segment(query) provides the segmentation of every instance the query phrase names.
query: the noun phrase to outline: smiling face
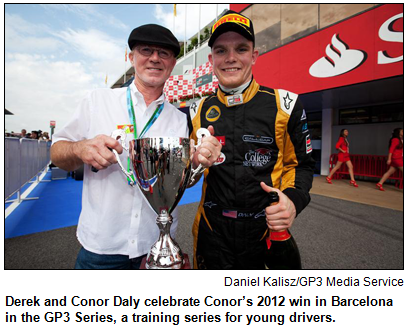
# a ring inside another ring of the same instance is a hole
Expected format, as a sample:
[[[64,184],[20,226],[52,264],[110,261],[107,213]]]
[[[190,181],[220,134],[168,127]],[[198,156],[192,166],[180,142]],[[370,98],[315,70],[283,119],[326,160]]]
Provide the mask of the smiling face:
[[[141,53],[138,45],[133,51],[129,53],[129,58],[135,70],[135,83],[137,85],[149,88],[153,87],[158,88],[162,88],[169,77],[176,63],[176,59],[171,51],[167,49],[153,46],[149,47],[154,49],[153,53],[149,56],[147,56]],[[171,52],[171,56],[168,58],[163,58],[158,55],[161,50],[167,52]]]
[[[209,60],[213,67],[214,72],[218,79],[221,85],[227,88],[236,88],[250,81],[252,77],[252,67],[255,63],[259,55],[258,51],[254,49],[253,43],[236,32],[226,32],[219,36],[214,43],[210,54],[209,55]]]

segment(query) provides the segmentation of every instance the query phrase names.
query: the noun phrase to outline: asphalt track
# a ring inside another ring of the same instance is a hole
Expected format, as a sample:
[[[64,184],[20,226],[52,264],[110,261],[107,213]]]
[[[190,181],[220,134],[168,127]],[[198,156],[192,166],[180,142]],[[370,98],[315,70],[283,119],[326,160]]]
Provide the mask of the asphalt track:
[[[308,207],[298,216],[291,231],[297,242],[301,255],[304,269],[344,269],[404,269],[403,256],[404,237],[403,232],[403,211],[354,202],[316,194],[312,194],[312,200]],[[68,226],[53,228],[48,224],[49,229],[38,229],[32,233],[28,232],[5,239],[5,248],[4,263],[5,269],[72,269],[80,246],[76,238],[76,225],[68,224]],[[45,221],[61,222],[65,212],[69,212],[69,219],[78,211],[68,205],[62,206],[53,199],[53,193],[46,191],[45,187],[41,187],[41,199],[55,206],[52,207],[37,206],[39,201],[24,201],[25,215],[16,222],[10,215],[6,220],[5,231],[13,236],[13,226],[15,231],[17,226],[27,227],[26,222],[35,221],[40,224]],[[179,206],[179,227],[176,239],[184,252],[188,254],[191,260],[193,247],[191,229],[198,203],[199,195],[199,185],[195,190],[189,191],[185,203]],[[60,183],[60,188],[65,182],[69,191],[78,199],[78,195],[72,187],[78,188],[78,182],[68,180]],[[56,214],[55,205],[60,208]],[[61,195],[55,196],[61,199]]]

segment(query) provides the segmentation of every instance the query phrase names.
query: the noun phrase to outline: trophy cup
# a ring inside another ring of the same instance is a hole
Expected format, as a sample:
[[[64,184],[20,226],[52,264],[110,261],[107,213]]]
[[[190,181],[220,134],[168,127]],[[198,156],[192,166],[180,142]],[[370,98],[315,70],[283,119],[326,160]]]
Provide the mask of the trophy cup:
[[[184,256],[178,244],[170,237],[170,228],[173,221],[171,214],[177,205],[190,182],[194,182],[195,175],[203,171],[201,165],[193,171],[191,167],[190,154],[190,139],[174,137],[153,137],[129,141],[129,155],[133,168],[129,172],[123,167],[117,152],[113,150],[122,171],[128,178],[130,185],[139,187],[147,201],[158,216],[155,220],[160,232],[158,240],[154,243],[146,259],[146,269],[181,269],[185,263]],[[122,130],[115,130],[111,136],[121,142],[122,146],[127,150],[125,142],[127,134]],[[202,128],[197,132],[198,142],[197,147],[201,142],[201,138],[210,134],[207,129]]]

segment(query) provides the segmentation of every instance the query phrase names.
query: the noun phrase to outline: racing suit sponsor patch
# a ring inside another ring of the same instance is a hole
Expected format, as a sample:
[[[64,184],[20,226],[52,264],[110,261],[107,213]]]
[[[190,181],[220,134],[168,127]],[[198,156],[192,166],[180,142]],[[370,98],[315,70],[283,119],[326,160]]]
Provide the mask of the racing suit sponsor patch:
[[[301,117],[301,121],[308,119],[307,118],[305,110],[303,108],[302,116]]]
[[[295,106],[298,96],[298,95],[289,91],[281,89],[277,89],[277,91],[279,95],[279,101],[281,109],[288,114],[291,115],[292,112]]]
[[[245,135],[241,138],[244,142],[253,143],[272,144],[273,142],[273,138],[271,137],[261,136],[249,135]]]
[[[206,117],[207,121],[212,122],[214,122],[218,120],[221,114],[221,111],[219,107],[217,106],[211,106],[207,111],[206,113]]]
[[[213,164],[213,165],[217,166],[215,165],[219,165],[225,162],[226,158],[225,154],[221,152],[219,157],[218,158]]]
[[[223,216],[227,217],[236,218],[254,218],[265,217],[265,209],[264,209],[258,213],[254,212],[246,212],[234,210],[223,210],[222,212]]]
[[[287,92],[286,96],[282,98],[284,98],[284,105],[287,110],[291,109],[290,108],[290,105],[292,101],[293,103],[293,99],[291,99],[288,92]]]
[[[243,104],[243,95],[241,94],[236,94],[238,95],[227,96],[226,98],[227,102],[227,106],[233,106],[241,104]]]
[[[206,98],[203,98],[191,104],[190,109],[189,107],[190,116],[191,120],[196,116],[198,109],[201,104],[204,100]]]
[[[215,138],[219,141],[222,146],[225,146],[225,136],[215,136]]]
[[[206,207],[213,208],[211,207],[216,206],[218,205],[212,202],[213,201],[209,201],[204,203],[204,207]]]
[[[255,219],[261,217],[265,217],[266,213],[265,214],[265,210],[264,208],[261,212],[257,213],[254,217]]]
[[[312,152],[313,148],[312,150],[312,145],[310,137],[310,135],[307,135],[306,138],[306,152],[307,154]]]
[[[271,153],[272,151],[268,149],[261,148],[256,150],[251,150],[245,154],[245,161],[243,162],[243,166],[246,167],[262,167],[269,163],[271,161],[272,155]]]

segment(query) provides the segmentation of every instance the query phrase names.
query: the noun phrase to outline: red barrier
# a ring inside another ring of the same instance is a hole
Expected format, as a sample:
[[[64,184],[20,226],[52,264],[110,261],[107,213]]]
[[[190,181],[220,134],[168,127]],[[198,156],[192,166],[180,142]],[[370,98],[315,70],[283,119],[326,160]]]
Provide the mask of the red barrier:
[[[350,154],[350,158],[353,165],[354,176],[370,177],[374,177],[381,178],[383,175],[390,167],[386,164],[388,156],[366,155],[362,155]],[[389,177],[389,180],[395,180],[397,185],[401,190],[403,187],[403,175],[401,171],[397,170],[394,174]],[[347,166],[344,162],[341,167],[335,173],[332,178],[335,179],[342,179],[344,175],[349,175]],[[337,162],[338,158],[338,153],[330,155],[329,166],[330,170],[334,167]]]

